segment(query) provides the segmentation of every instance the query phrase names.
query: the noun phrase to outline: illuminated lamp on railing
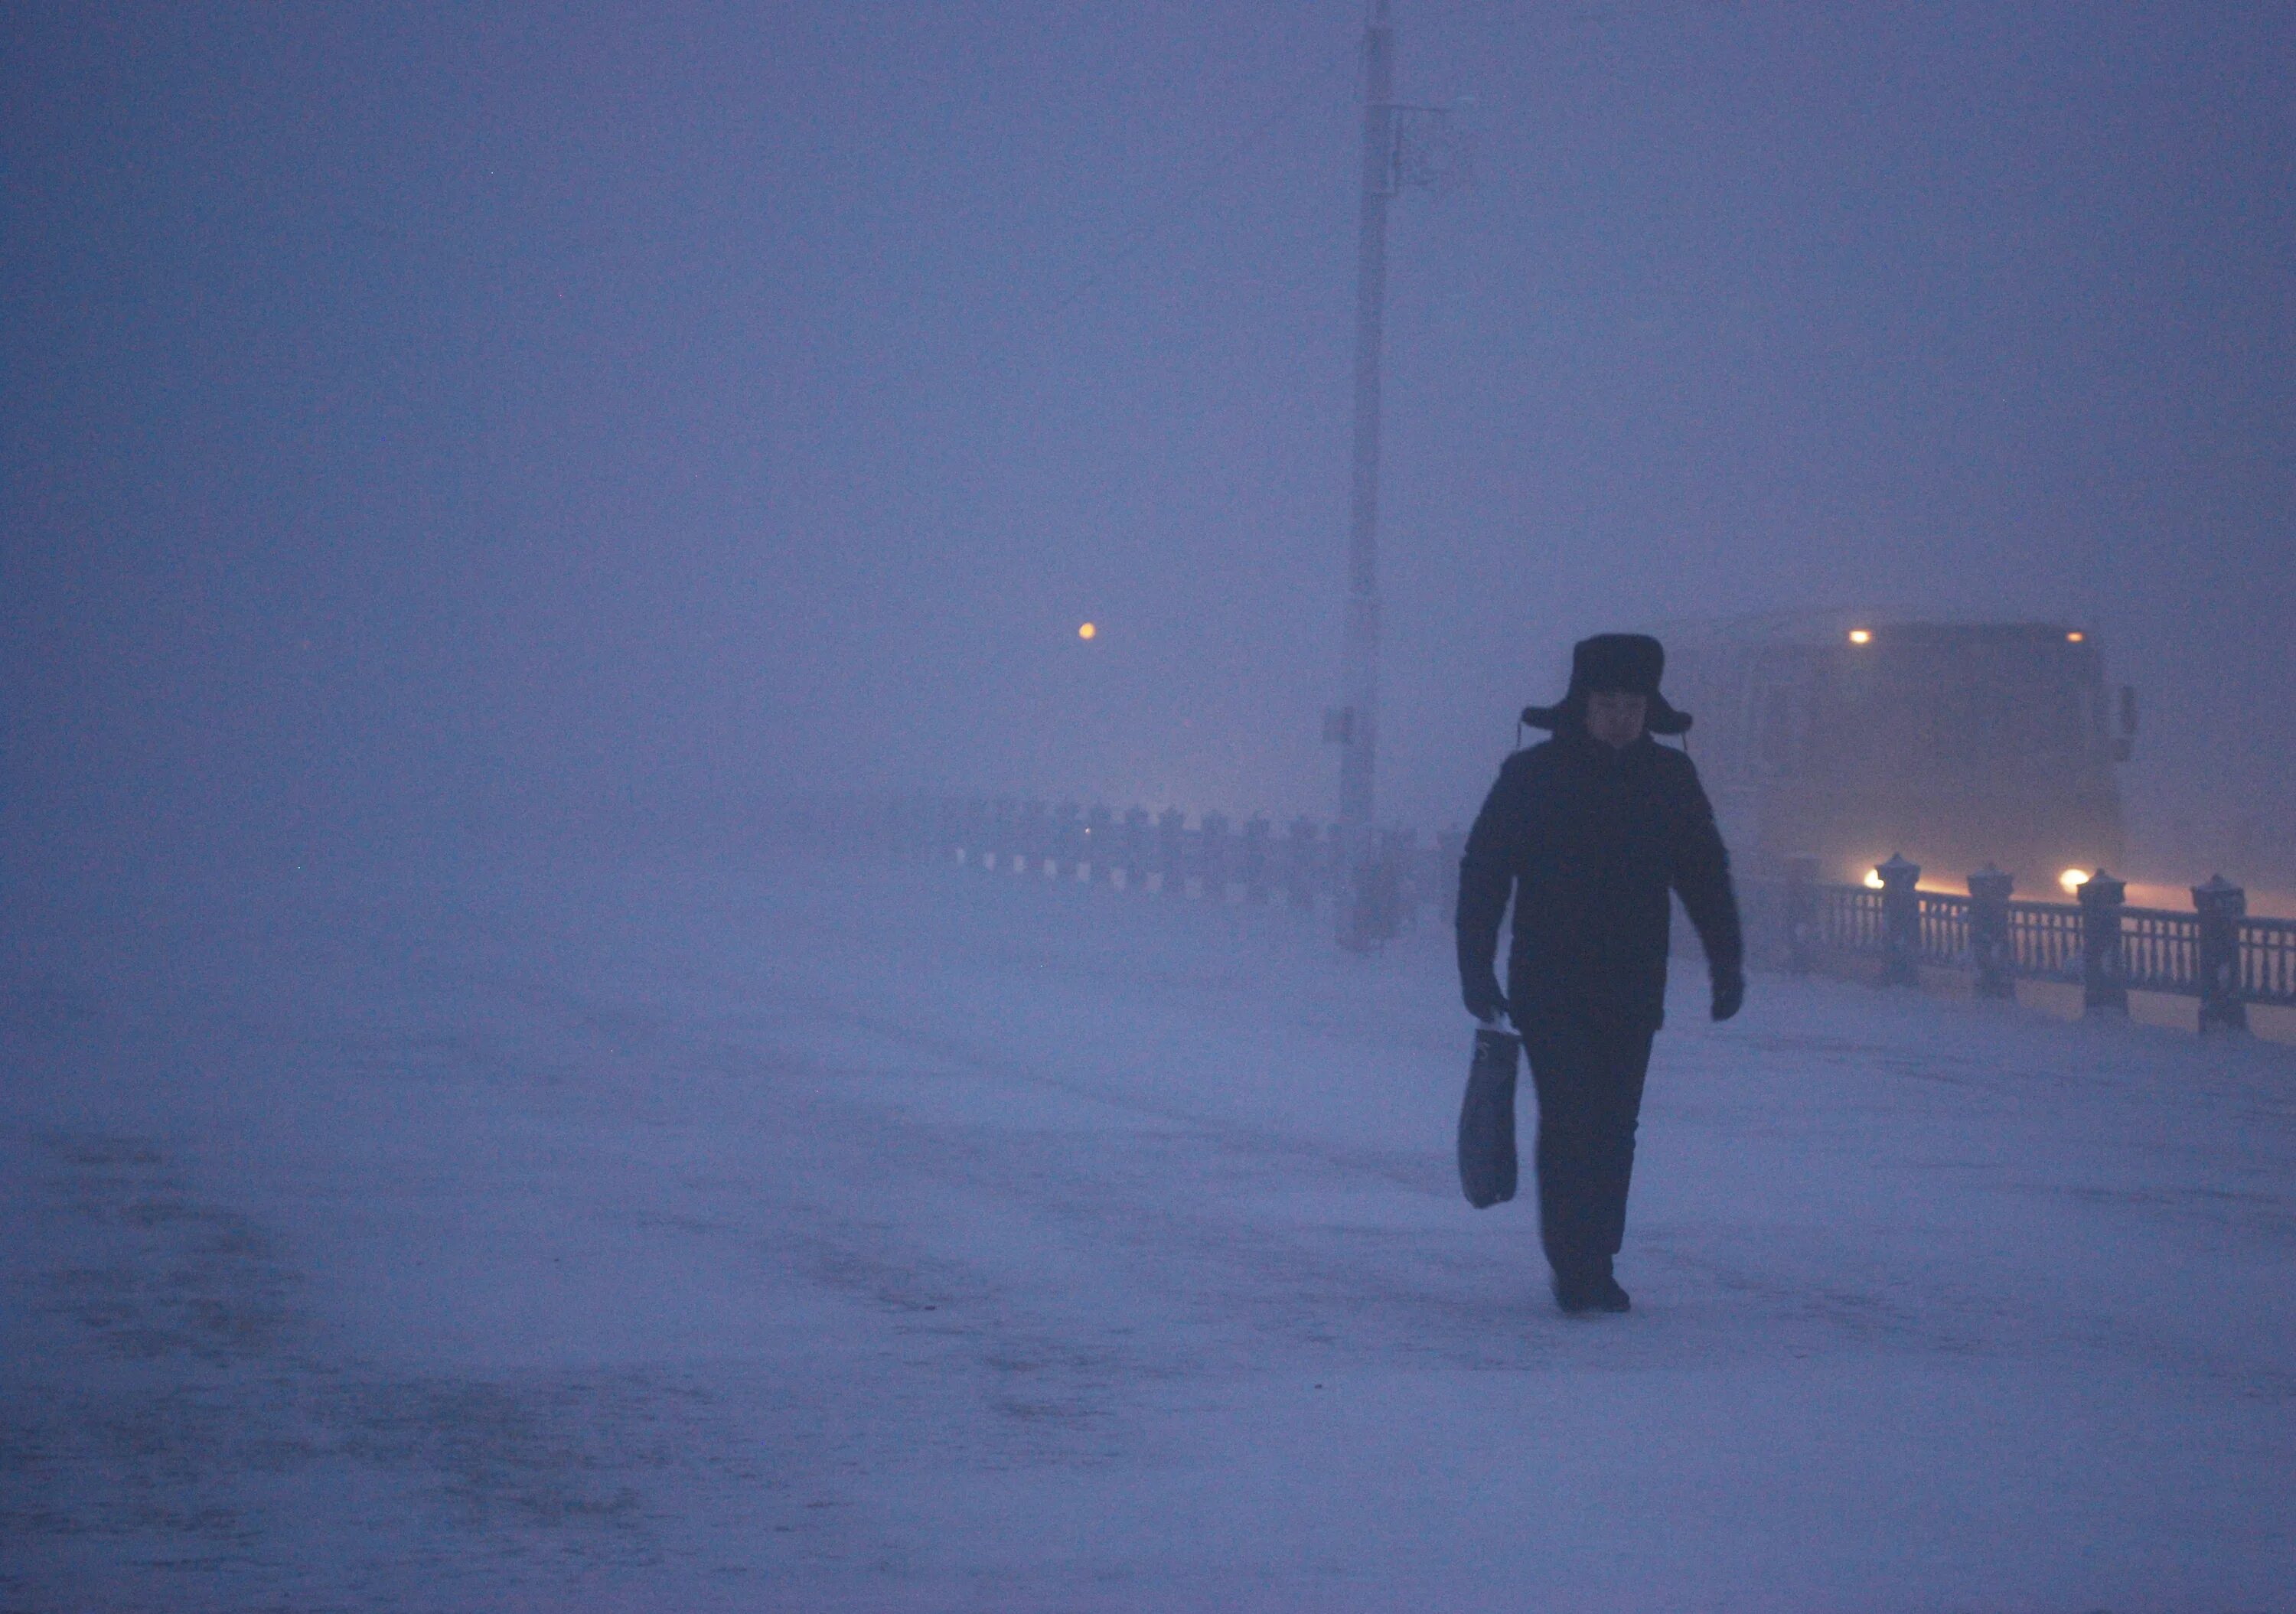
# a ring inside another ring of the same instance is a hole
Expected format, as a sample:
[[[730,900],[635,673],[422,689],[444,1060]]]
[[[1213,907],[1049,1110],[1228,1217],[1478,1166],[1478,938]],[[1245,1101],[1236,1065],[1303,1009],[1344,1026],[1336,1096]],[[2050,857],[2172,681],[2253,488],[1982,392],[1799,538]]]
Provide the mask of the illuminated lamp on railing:
[[[2068,868],[2061,873],[2057,882],[2068,895],[2076,895],[2080,888],[2088,881],[2090,875],[2088,872],[2077,868]]]
[[[1871,643],[1873,636],[1871,631],[1864,628],[1851,629],[1847,635],[1851,644],[1865,645]]]
[[[1883,889],[1886,885],[1877,866],[1868,869],[1863,877],[1862,883],[1866,889],[1877,890]]]

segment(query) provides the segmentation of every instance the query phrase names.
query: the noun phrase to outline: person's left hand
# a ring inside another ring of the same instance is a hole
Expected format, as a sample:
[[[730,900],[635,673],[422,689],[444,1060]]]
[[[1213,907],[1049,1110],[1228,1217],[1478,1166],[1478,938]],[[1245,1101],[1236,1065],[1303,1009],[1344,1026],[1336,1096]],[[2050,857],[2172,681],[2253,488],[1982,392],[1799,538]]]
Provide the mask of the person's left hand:
[[[1498,985],[1495,974],[1487,971],[1476,979],[1463,983],[1463,1001],[1469,1012],[1480,1021],[1491,1025],[1510,1013],[1510,1007]]]
[[[1745,991],[1745,983],[1742,972],[1734,971],[1727,973],[1717,973],[1712,979],[1711,1019],[1717,1022],[1726,1021],[1734,1016],[1742,1005]]]

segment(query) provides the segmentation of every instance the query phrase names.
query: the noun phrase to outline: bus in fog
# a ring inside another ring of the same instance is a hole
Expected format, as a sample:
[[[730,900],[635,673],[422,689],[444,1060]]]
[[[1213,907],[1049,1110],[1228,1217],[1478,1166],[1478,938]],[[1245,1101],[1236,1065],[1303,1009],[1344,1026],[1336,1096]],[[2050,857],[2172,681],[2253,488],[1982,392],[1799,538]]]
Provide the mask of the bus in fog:
[[[2130,755],[2136,720],[2134,690],[2109,691],[2095,635],[2077,624],[1909,622],[1879,615],[1840,611],[1674,626],[1665,630],[1668,697],[1695,719],[1687,741],[1741,869],[1756,877],[1781,874],[1795,856],[1816,856],[1820,880],[1856,881],[1895,853],[1923,865],[1924,883],[1953,888],[1988,863],[2016,876],[2018,895],[2061,900],[2070,873],[2121,867],[2125,849],[2116,766]]]

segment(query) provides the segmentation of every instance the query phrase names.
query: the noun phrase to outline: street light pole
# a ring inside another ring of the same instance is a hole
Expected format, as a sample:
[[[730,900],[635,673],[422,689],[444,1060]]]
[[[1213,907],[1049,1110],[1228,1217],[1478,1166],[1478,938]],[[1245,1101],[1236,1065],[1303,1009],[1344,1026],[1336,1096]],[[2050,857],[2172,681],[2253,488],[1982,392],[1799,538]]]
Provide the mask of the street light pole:
[[[1378,721],[1378,654],[1380,629],[1377,555],[1378,476],[1381,418],[1381,374],[1388,201],[1395,189],[1396,160],[1391,88],[1394,49],[1388,0],[1374,0],[1364,39],[1363,119],[1349,563],[1342,653],[1342,706],[1333,736],[1341,747],[1339,798],[1342,883],[1339,897],[1339,938],[1344,946],[1359,950],[1382,938],[1389,927],[1374,894],[1378,882],[1374,788]]]

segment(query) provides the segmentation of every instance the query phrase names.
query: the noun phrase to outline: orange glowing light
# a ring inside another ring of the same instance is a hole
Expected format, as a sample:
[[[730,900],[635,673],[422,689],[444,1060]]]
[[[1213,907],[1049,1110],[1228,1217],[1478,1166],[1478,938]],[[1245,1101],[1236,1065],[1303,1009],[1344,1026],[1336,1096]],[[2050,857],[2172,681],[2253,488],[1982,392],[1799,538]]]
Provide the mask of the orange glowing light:
[[[2068,868],[2059,875],[2059,884],[2069,894],[2076,893],[2081,886],[2087,883],[2090,877],[2088,872],[2077,868]]]
[[[1885,883],[1877,868],[1869,868],[1863,878],[1863,883],[1866,888],[1872,889],[1883,889]]]
[[[1871,642],[1873,635],[1869,629],[1852,629],[1848,635],[1849,642],[1854,644],[1864,645]]]
[[[1087,620],[1078,628],[1078,635],[1080,639],[1089,641],[1096,636],[1097,631],[1095,624]]]
[[[2078,631],[2071,631],[2067,633],[2066,639],[2068,643],[2083,643],[2086,637],[2084,633]]]

